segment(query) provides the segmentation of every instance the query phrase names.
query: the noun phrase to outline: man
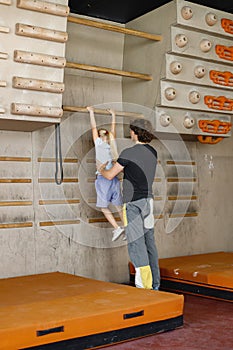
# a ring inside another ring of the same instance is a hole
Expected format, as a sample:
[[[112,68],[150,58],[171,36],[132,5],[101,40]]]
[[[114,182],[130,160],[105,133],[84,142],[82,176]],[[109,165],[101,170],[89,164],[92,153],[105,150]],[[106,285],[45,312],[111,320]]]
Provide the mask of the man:
[[[135,279],[135,287],[158,290],[160,283],[160,275],[158,261],[158,255],[154,238],[154,226],[153,203],[152,185],[154,180],[157,162],[157,153],[155,149],[149,145],[154,137],[151,123],[147,120],[143,119],[137,119],[130,123],[130,136],[135,145],[122,151],[115,165],[109,170],[104,169],[104,167],[100,168],[101,175],[108,179],[113,178],[122,171],[124,172],[123,186],[123,196],[125,220],[125,231],[128,243],[128,250],[130,258],[136,270]]]

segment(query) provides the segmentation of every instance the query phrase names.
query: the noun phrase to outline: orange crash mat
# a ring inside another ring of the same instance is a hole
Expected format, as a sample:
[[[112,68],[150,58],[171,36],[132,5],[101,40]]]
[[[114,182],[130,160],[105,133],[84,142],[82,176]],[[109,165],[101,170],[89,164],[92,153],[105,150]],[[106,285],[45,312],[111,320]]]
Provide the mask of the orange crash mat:
[[[174,329],[183,325],[183,296],[171,293],[140,289],[129,286],[95,280],[58,272],[44,274],[4,279],[0,280],[0,350],[33,349],[47,349],[58,350],[73,349],[88,349],[107,345],[145,336],[159,332]]]
[[[211,253],[162,259],[159,260],[161,276],[161,288],[165,290],[184,292],[220,299],[232,302],[233,300],[233,252],[219,252],[215,253]]]

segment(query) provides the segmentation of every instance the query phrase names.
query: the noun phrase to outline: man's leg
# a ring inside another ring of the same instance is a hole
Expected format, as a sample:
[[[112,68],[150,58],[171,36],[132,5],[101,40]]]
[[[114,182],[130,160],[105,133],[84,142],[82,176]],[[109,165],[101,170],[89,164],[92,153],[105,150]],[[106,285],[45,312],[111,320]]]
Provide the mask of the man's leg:
[[[151,269],[152,273],[153,281],[152,285],[153,289],[158,290],[160,285],[160,273],[158,259],[158,254],[155,242],[154,235],[154,229],[150,229],[145,232],[145,241],[146,243],[149,260],[149,262]]]

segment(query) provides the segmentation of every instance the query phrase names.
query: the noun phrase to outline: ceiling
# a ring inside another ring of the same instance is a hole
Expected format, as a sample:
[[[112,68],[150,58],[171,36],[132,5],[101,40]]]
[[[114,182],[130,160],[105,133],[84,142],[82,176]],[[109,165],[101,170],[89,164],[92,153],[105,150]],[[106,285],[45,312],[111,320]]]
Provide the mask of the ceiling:
[[[161,6],[171,1],[168,0],[105,0],[69,0],[69,6],[72,13],[108,20],[124,24]],[[233,4],[232,0],[195,0],[191,2],[231,13],[233,13]]]

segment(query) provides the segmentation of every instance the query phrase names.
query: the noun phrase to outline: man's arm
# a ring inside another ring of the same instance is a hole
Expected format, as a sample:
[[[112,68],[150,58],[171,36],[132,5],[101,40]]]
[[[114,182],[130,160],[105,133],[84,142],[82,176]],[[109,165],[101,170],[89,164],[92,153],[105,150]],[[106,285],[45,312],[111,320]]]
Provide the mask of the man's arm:
[[[106,164],[102,165],[98,170],[102,176],[109,180],[111,180],[122,171],[123,171],[124,167],[117,162],[116,162],[112,168],[108,170],[105,170],[105,168]]]

